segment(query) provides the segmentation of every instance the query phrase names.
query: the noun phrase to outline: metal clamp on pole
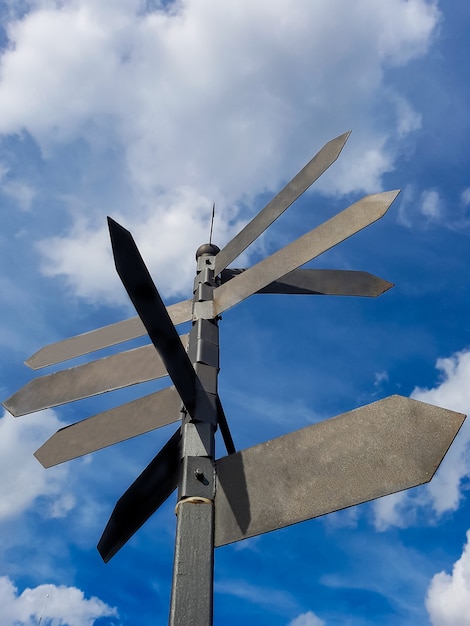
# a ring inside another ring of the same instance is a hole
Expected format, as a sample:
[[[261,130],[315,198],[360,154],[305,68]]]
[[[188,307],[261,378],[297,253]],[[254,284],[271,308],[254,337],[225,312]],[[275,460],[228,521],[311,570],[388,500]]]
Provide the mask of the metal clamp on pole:
[[[180,506],[181,505],[185,503],[198,504],[209,504],[213,505],[214,501],[208,498],[200,497],[192,496],[194,497],[190,497],[184,498],[178,501],[175,507],[175,515],[178,516],[178,510]]]

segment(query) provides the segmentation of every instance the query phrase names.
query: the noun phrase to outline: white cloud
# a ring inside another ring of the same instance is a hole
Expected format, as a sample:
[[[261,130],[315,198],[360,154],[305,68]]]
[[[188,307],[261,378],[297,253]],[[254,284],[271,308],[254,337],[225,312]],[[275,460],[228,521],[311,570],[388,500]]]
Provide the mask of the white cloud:
[[[465,189],[460,193],[460,203],[444,203],[440,190],[434,189],[425,189],[420,192],[412,185],[407,185],[400,195],[398,222],[407,228],[416,227],[426,228],[431,224],[457,232],[468,231],[470,224],[466,209],[470,203],[470,189]]]
[[[407,495],[403,492],[398,492],[385,497],[381,497],[373,503],[374,517],[374,523],[376,530],[381,531],[385,530],[391,526],[395,526],[400,528],[405,527],[409,524],[409,512],[406,508],[407,500]]]
[[[263,607],[267,610],[278,611],[290,611],[295,610],[297,603],[290,593],[288,593],[279,588],[274,589],[253,585],[243,580],[238,581],[234,580],[222,580],[215,583],[215,592],[230,595],[247,601],[259,606]]]
[[[31,185],[21,180],[10,180],[8,176],[9,170],[8,166],[4,163],[0,163],[0,190],[5,194],[14,200],[15,200],[21,210],[26,211],[30,210],[34,199],[37,194]]]
[[[464,189],[461,194],[461,201],[464,207],[466,207],[470,205],[470,187],[465,189]]]
[[[7,520],[20,515],[40,497],[45,497],[45,503],[41,508],[43,514],[49,517],[63,517],[74,505],[73,496],[66,491],[67,468],[64,466],[45,471],[32,454],[55,430],[62,426],[52,410],[16,419],[6,412],[0,420],[0,475],[4,478],[0,483],[0,520]]]
[[[461,496],[460,488],[462,479],[470,475],[470,421],[468,418],[450,449],[438,473],[427,488],[433,507],[438,514],[450,510],[455,510],[458,506]],[[470,387],[468,383],[470,379],[470,351],[461,351],[448,358],[439,359],[436,364],[436,368],[441,372],[442,382],[434,388],[428,389],[415,388],[410,397],[469,415],[470,415]]]
[[[416,492],[402,492],[376,501],[373,505],[376,527],[381,531],[391,525],[406,526],[413,522],[418,507],[430,506],[437,516],[458,508],[462,495],[462,481],[470,475],[470,419],[467,418],[437,472],[429,484]],[[470,379],[470,349],[456,353],[448,358],[437,359],[436,368],[441,372],[441,382],[433,388],[415,388],[410,396],[415,399],[462,413],[470,416],[470,387],[468,383]]]
[[[424,190],[421,195],[420,204],[420,210],[423,215],[430,221],[438,221],[441,217],[442,213],[441,200],[439,194],[436,190]]]
[[[0,605],[2,609],[0,613],[0,626],[37,626],[39,620],[51,626],[59,626],[63,624],[70,626],[92,626],[99,617],[118,615],[115,609],[110,607],[96,597],[85,599],[83,592],[76,588],[72,587],[49,585],[41,585],[33,589],[27,588],[18,596],[18,590],[8,577],[0,577]]]
[[[301,614],[289,623],[289,626],[325,626],[325,622],[316,616],[313,612],[309,611],[309,612]]]
[[[40,146],[45,160],[62,146],[84,139],[97,161],[108,163],[114,183],[128,188],[132,198],[119,209],[127,225],[141,229],[143,246],[153,251],[150,265],[166,268],[178,264],[183,274],[165,282],[169,292],[186,288],[194,249],[206,239],[211,202],[217,200],[219,212],[214,240],[222,244],[238,227],[237,220],[248,211],[255,196],[265,190],[277,191],[282,180],[295,174],[323,142],[353,126],[354,136],[332,175],[323,176],[316,188],[331,194],[380,190],[382,174],[393,169],[400,136],[419,127],[419,114],[399,95],[384,87],[386,68],[404,65],[427,51],[440,18],[435,2],[420,0],[359,0],[353,4],[345,0],[291,1],[248,0],[208,1],[180,0],[151,12],[143,11],[141,1],[108,3],[103,0],[71,0],[64,2],[33,2],[29,13],[6,24],[10,45],[2,55],[0,69],[0,134],[28,133]],[[111,274],[105,251],[104,218],[106,208],[98,197],[77,222],[73,216],[71,229],[47,240],[40,248],[45,257],[44,271],[49,275],[64,275],[75,292],[87,298],[117,299],[118,287],[105,286]],[[172,228],[167,222],[170,211],[175,221]]]
[[[421,128],[422,119],[420,114],[414,110],[408,101],[398,95],[395,95],[395,100],[398,117],[398,124],[397,128],[398,132],[402,137],[412,132]]]
[[[198,195],[194,190],[182,189],[177,193],[165,195],[154,208],[153,214],[142,219],[137,216],[112,216],[125,227],[131,231],[149,268],[158,268],[157,287],[168,297],[177,295],[184,287],[189,294],[194,275],[195,252],[200,243],[208,239],[212,206],[209,199]],[[95,300],[105,303],[127,302],[127,297],[117,276],[112,257],[108,229],[104,219],[101,227],[93,227],[89,220],[78,217],[69,236],[65,237],[58,236],[42,241],[38,246],[43,258],[42,270],[46,276],[67,276],[69,286],[74,293],[86,299]],[[163,245],[158,245],[148,236],[149,232],[165,233]],[[181,259],[190,260],[185,264]],[[175,264],[179,270],[175,274]]]
[[[379,371],[381,372],[376,372],[374,375],[374,385],[375,387],[379,387],[383,382],[388,382],[389,380],[389,376],[387,372],[385,371]]]
[[[433,626],[470,626],[470,531],[467,531],[467,541],[460,558],[454,563],[452,574],[448,574],[443,571],[434,576],[429,587],[426,600],[426,606]]]

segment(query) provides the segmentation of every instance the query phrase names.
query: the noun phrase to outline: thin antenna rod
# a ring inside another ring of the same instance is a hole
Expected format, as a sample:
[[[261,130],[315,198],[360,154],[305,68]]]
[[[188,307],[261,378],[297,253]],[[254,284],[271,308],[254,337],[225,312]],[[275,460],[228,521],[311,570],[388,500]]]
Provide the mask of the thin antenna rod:
[[[52,583],[49,587],[49,591],[47,592],[41,612],[37,626],[40,626],[46,607],[50,594],[50,592],[52,588]]]
[[[212,211],[211,224],[210,231],[209,244],[213,243],[212,242],[212,239],[213,227],[215,215],[215,201],[213,204]]]

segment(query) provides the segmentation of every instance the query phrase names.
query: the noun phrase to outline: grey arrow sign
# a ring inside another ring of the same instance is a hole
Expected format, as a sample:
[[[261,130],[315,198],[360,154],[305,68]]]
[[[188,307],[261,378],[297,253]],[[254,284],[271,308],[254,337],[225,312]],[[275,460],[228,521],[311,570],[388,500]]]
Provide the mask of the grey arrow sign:
[[[47,408],[96,395],[105,392],[119,389],[140,382],[144,382],[169,375],[161,359],[153,346],[148,345],[107,357],[41,377],[32,380],[4,402],[3,406],[16,417]],[[186,346],[188,341],[188,334],[180,337],[182,346]]]
[[[400,191],[390,191],[379,194],[370,195],[363,198],[332,218],[267,258],[258,263],[219,287],[214,292],[214,314],[218,315],[290,272],[313,259],[379,219],[384,215]]]
[[[347,270],[303,269],[297,269],[257,291],[256,294],[288,294],[327,295],[373,297],[380,296],[395,285],[367,272]],[[222,284],[247,270],[244,269],[227,269],[222,272]]]
[[[40,463],[47,468],[112,445],[151,431],[174,422],[180,419],[181,399],[173,386],[145,396],[95,415],[60,429],[41,446],[34,454]]]
[[[462,414],[400,396],[393,396],[220,459],[216,463],[217,483],[215,501],[215,548],[278,529],[429,482],[433,476],[465,419]],[[177,451],[171,452],[167,445],[157,458],[166,458],[163,467],[153,461],[139,478],[132,484],[118,503],[100,541],[100,553],[108,561],[161,504],[177,485]]]
[[[392,396],[385,399],[223,458],[217,461],[217,485],[215,503],[215,545],[220,546],[287,526],[428,482],[432,478],[465,418],[462,414],[400,396]]]
[[[235,259],[260,235],[336,161],[351,133],[349,131],[328,142],[292,180],[219,252],[215,259],[215,274],[217,275]]]
[[[143,336],[147,333],[144,325],[138,316],[115,323],[45,346],[30,357],[25,362],[31,369],[38,369],[71,359],[136,338]],[[186,300],[166,307],[174,326],[191,320],[192,300]]]

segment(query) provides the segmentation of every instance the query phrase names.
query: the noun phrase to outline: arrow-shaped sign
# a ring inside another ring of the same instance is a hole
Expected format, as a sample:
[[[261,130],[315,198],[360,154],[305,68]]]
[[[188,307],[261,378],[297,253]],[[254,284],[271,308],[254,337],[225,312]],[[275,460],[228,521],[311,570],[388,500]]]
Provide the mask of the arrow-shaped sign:
[[[217,255],[215,259],[215,274],[217,275],[235,259],[301,195],[336,161],[350,135],[351,130],[328,142],[294,178],[225,246]]]
[[[194,408],[196,374],[173,323],[143,260],[130,232],[108,217],[108,222],[114,258],[117,272],[137,312],[143,323],[152,342],[159,354],[173,383],[177,390],[187,411],[191,414]]]
[[[387,398],[223,458],[216,462],[217,485],[215,500],[215,547],[220,546],[274,530],[429,482],[466,417],[462,414],[400,396],[392,396]],[[153,461],[118,501],[100,541],[99,550],[105,561],[109,560],[158,508],[164,499],[150,495],[160,493],[159,482],[175,487],[177,471],[170,457],[178,453],[164,448],[164,467]],[[172,489],[164,489],[168,496]]]
[[[348,270],[301,269],[297,269],[257,291],[256,294],[292,294],[352,296],[371,297],[378,297],[395,285],[367,272]],[[229,269],[223,271],[221,277],[223,283],[227,282],[242,273],[245,269]]]
[[[133,535],[169,496],[173,492],[177,485],[181,454],[181,433],[179,428],[178,430],[153,460],[118,501],[98,544],[98,550],[104,561],[108,562],[112,557]]]
[[[462,414],[399,396],[392,396],[385,399],[223,458],[217,461],[217,486],[215,504],[215,545],[219,546],[290,525],[428,482],[432,477],[466,417]]]
[[[138,316],[112,324],[57,342],[47,345],[38,351],[24,362],[32,369],[38,369],[68,360],[130,340],[143,336],[147,333],[141,319]],[[167,306],[167,311],[174,325],[178,325],[191,319],[192,300],[187,300]]]
[[[145,396],[95,415],[60,429],[41,446],[34,454],[41,464],[47,468],[126,440],[151,431],[174,422],[180,418],[181,400],[174,387],[170,387]]]
[[[43,467],[48,468],[143,434],[177,421],[181,416],[181,399],[173,386],[145,396],[92,416],[60,429],[45,442],[34,454]],[[228,454],[232,454],[236,451],[220,399],[217,396],[218,423]]]
[[[329,220],[275,253],[259,262],[231,280],[217,288],[214,293],[214,314],[219,315],[269,284],[313,259],[381,218],[386,212],[400,191],[390,191],[366,196]]]
[[[32,380],[4,402],[3,406],[16,417],[69,402],[89,397],[135,384],[148,381],[168,375],[167,369],[152,344],[110,356],[41,377]],[[188,335],[177,336],[182,350],[188,341]]]

